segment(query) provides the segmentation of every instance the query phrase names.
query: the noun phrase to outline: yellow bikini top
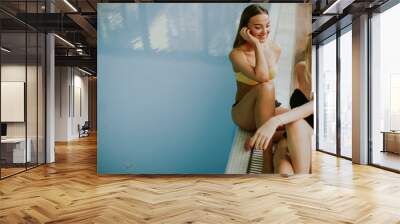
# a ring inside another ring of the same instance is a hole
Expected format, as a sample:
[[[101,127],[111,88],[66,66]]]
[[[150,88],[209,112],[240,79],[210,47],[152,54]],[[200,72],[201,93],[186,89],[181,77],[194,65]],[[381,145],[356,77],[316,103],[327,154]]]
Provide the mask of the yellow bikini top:
[[[256,85],[259,83],[256,81],[251,79],[246,76],[241,72],[236,72],[236,80],[239,82],[241,82],[248,85]],[[271,76],[270,80],[274,79],[275,77],[276,72],[275,69],[271,68],[270,69],[270,76]]]

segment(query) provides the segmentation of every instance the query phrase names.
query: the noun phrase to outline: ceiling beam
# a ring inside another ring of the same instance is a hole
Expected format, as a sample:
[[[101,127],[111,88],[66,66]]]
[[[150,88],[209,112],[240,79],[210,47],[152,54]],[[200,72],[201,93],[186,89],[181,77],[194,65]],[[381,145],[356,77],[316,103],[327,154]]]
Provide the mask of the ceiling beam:
[[[342,14],[345,8],[346,8],[354,2],[356,0],[337,0],[333,2],[329,5],[323,10],[322,14]]]
[[[91,69],[92,71],[96,71],[97,69],[97,59],[96,57],[86,56],[55,56],[55,65],[58,66],[74,66],[87,67]]]
[[[79,14],[67,14],[67,16],[83,29],[88,35],[90,37],[96,39],[97,35],[97,31],[83,16]]]

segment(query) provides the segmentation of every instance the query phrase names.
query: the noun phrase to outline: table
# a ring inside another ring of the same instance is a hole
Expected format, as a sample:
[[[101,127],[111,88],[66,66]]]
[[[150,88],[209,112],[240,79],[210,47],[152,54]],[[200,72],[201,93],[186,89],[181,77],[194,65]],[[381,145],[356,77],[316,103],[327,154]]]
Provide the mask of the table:
[[[398,154],[400,154],[400,131],[384,131],[380,132],[383,133],[383,148],[382,152],[390,152]]]
[[[13,163],[20,163],[31,162],[31,146],[32,142],[30,138],[26,138],[28,145],[27,143],[26,152],[25,149],[25,138],[8,138],[4,139],[1,139],[1,150],[2,159],[6,159],[6,162]]]

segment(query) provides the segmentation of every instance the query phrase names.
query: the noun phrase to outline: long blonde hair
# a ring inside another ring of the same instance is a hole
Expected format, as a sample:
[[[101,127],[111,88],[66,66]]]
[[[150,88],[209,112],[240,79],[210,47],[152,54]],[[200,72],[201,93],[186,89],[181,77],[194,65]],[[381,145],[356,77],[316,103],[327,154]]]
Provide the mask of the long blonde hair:
[[[307,39],[307,41],[305,50],[304,54],[305,53],[305,73],[304,71],[305,80],[307,83],[308,84],[311,86],[312,76],[312,43],[310,35],[309,36]]]
[[[296,62],[295,69],[295,79],[294,88],[303,88],[304,94],[309,95],[311,98],[312,92],[312,76],[311,72],[312,50],[311,39],[307,37],[306,48],[302,51],[304,59],[297,63]]]

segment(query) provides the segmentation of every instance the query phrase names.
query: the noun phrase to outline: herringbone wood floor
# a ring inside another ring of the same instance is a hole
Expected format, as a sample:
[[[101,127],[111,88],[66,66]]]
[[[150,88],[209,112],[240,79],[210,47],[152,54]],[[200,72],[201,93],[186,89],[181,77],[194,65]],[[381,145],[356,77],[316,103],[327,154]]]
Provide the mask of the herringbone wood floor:
[[[367,166],[352,165],[350,161],[345,160],[317,152],[313,156],[313,174],[294,176],[287,178],[272,175],[234,176],[133,176],[126,175],[114,176],[97,176],[96,171],[96,137],[90,137],[74,142],[56,145],[56,163],[40,167],[4,180],[0,181],[0,223],[180,223],[386,223],[400,223],[400,175]]]

